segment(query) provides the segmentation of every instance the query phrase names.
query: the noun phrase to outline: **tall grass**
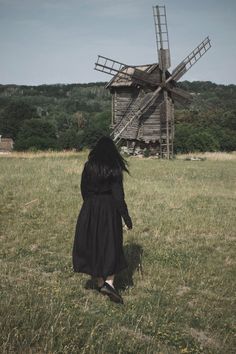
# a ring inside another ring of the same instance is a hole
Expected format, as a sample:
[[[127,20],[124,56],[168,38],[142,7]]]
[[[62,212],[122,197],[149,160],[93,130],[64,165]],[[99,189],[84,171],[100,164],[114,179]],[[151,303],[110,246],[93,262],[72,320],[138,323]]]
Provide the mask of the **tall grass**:
[[[125,178],[126,199],[133,219],[134,229],[124,234],[124,246],[129,268],[117,276],[116,284],[124,299],[124,307],[114,304],[94,290],[86,289],[87,276],[73,273],[71,265],[71,253],[76,219],[81,206],[80,176],[87,153],[76,153],[18,154],[0,156],[1,214],[1,287],[0,308],[1,334],[0,353],[7,353],[202,353],[234,354],[235,350],[234,335],[235,331],[233,306],[235,302],[235,237],[236,223],[235,184],[236,166],[234,160],[185,161],[181,160],[167,161],[133,158],[129,159],[131,175]]]

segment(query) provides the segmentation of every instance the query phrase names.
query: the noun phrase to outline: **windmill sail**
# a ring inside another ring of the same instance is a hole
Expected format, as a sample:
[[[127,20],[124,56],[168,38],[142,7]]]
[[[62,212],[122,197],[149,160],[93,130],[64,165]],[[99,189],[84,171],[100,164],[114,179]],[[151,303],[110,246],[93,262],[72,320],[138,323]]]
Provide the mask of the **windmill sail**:
[[[191,94],[186,91],[183,90],[178,87],[169,87],[169,91],[171,92],[173,97],[181,100],[181,102],[184,101],[191,102],[193,97],[192,96]]]
[[[119,74],[119,76],[121,76],[125,78],[127,75],[128,77],[132,76],[129,71],[129,67],[125,64],[106,57],[99,55],[98,54],[98,58],[96,64],[95,62],[95,67],[94,69],[113,76]]]
[[[153,13],[155,26],[156,38],[157,50],[158,54],[159,66],[162,71],[162,85],[166,86],[166,70],[171,66],[170,57],[169,40],[167,24],[166,11],[165,6],[154,6],[153,9]],[[170,148],[171,143],[172,129],[170,110],[170,101],[166,90],[164,90],[163,95],[163,100],[162,107],[164,107],[161,114],[160,135],[160,153],[162,157],[167,157],[168,159],[172,156],[172,152]]]
[[[211,47],[211,43],[209,37],[206,37],[187,57],[174,69],[172,73],[171,78],[177,81],[178,80],[201,58]]]
[[[95,70],[114,76],[118,79],[123,80],[127,80],[131,78],[137,82],[135,83],[139,83],[145,85],[157,86],[157,78],[155,78],[147,72],[141,70],[134,66],[129,66],[125,64],[103,56],[99,55],[96,63],[95,64]]]
[[[165,70],[169,68],[171,65],[170,57],[169,40],[167,24],[166,11],[165,6],[154,6],[153,8],[153,12],[155,28],[156,38],[157,50],[158,54],[159,66],[161,70]]]

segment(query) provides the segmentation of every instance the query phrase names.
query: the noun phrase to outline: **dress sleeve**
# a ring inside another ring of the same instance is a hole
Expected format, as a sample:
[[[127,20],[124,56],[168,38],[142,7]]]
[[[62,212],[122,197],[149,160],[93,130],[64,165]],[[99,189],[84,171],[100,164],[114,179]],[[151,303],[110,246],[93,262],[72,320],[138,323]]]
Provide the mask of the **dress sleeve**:
[[[85,166],[82,173],[81,180],[81,185],[80,183],[81,190],[81,194],[84,201],[88,195],[88,184],[86,170],[86,166]]]
[[[132,229],[132,221],[129,214],[127,206],[125,201],[125,197],[124,192],[123,185],[122,181],[116,181],[112,183],[112,195],[114,199],[116,207],[118,211],[122,217],[125,223],[129,229]]]

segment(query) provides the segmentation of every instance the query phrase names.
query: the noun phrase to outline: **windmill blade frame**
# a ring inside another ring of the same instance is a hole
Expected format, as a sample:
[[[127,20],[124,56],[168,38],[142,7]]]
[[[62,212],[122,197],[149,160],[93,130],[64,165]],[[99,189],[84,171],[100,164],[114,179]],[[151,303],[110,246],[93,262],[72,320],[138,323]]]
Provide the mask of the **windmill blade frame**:
[[[132,76],[132,75],[128,73],[128,68],[132,67],[118,61],[99,55],[98,56],[97,61],[95,64],[95,65],[94,69],[101,72],[114,76],[118,74],[124,76],[122,77],[128,76],[128,77]]]
[[[95,64],[95,70],[108,74],[114,77],[115,75],[118,79],[125,80],[129,80],[130,78],[134,80],[137,84],[141,84],[145,86],[149,86],[156,87],[158,84],[156,79],[148,73],[144,71],[139,69],[135,66],[128,65],[115,60],[110,58],[99,55],[96,63]]]
[[[165,6],[153,6],[153,13],[155,28],[157,49],[158,55],[159,67],[162,72],[162,85],[168,89],[166,78],[166,71],[171,65],[169,43],[169,39]],[[173,152],[173,149],[170,149],[170,143],[174,144],[173,143],[171,138],[172,134],[172,128],[170,116],[168,107],[169,105],[169,100],[167,90],[163,90],[163,101],[162,106],[166,108],[162,111],[162,121],[160,124],[160,153],[163,158],[164,156],[164,150],[165,148],[166,157],[169,159]]]
[[[187,56],[186,56],[184,60],[173,70],[171,75],[171,79],[177,81],[195,64],[211,47],[211,42],[208,36],[206,38]]]
[[[170,55],[169,40],[168,29],[167,25],[166,10],[165,6],[153,6],[153,13],[155,28],[156,40],[158,59],[160,69],[164,71],[170,67],[171,65]]]

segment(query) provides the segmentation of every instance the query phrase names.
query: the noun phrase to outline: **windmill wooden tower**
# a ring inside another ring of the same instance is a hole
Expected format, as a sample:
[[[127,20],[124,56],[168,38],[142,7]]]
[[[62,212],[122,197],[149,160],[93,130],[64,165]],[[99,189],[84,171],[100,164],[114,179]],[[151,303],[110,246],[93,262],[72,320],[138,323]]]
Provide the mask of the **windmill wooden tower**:
[[[105,86],[111,91],[112,97],[112,120],[111,125],[112,131],[111,136],[116,143],[125,143],[131,152],[138,148],[143,149],[147,148],[151,150],[160,157],[169,159],[173,157],[174,124],[174,100],[181,102],[191,100],[191,95],[178,87],[177,82],[211,47],[210,38],[206,37],[171,73],[167,70],[171,67],[169,41],[165,6],[153,6],[153,13],[155,28],[158,59],[158,63],[138,66],[131,66],[99,55],[95,67],[96,70],[112,75],[112,80]]]

